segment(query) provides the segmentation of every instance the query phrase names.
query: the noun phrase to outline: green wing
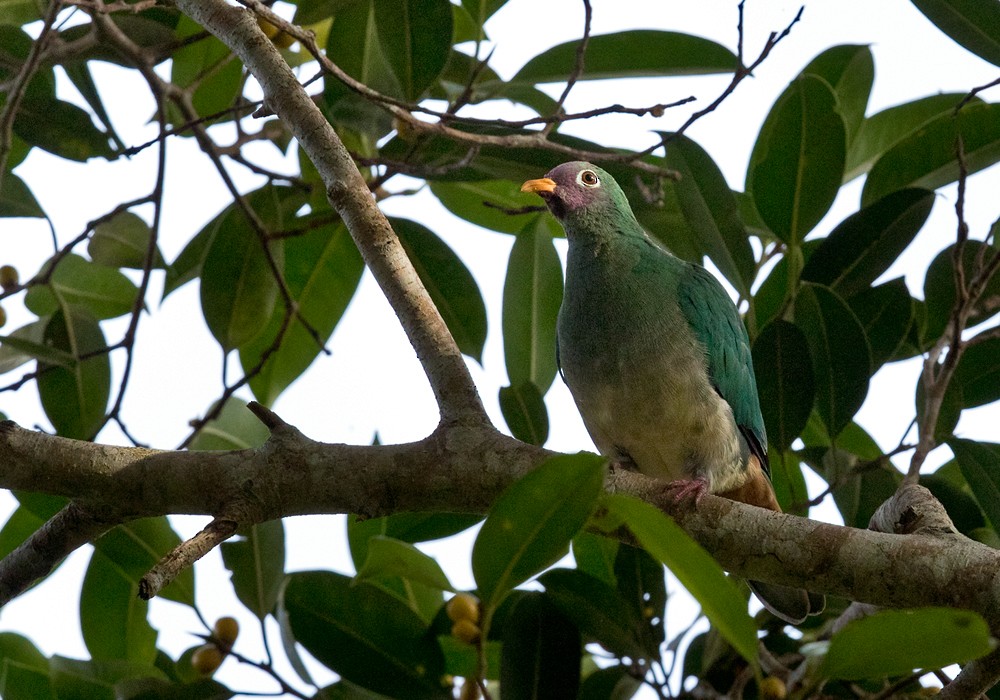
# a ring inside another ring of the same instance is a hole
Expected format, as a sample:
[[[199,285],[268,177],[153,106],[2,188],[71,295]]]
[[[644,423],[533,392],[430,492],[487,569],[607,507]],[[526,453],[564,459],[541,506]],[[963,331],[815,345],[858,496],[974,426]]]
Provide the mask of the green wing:
[[[759,402],[748,335],[735,305],[719,282],[705,268],[688,263],[678,283],[679,305],[692,330],[707,349],[708,371],[709,377],[721,397],[730,404],[737,425],[746,438],[752,452],[760,458],[767,469],[766,457],[767,439]]]

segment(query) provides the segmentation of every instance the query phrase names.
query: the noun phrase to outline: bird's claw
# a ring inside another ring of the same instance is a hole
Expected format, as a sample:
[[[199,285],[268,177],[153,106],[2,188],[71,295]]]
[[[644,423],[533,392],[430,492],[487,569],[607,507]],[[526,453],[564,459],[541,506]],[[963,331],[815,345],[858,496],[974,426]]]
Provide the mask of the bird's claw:
[[[696,507],[705,494],[708,493],[708,481],[702,477],[697,477],[693,479],[680,479],[669,482],[665,485],[665,489],[671,492],[671,496],[677,505],[686,500],[693,500],[693,503]]]

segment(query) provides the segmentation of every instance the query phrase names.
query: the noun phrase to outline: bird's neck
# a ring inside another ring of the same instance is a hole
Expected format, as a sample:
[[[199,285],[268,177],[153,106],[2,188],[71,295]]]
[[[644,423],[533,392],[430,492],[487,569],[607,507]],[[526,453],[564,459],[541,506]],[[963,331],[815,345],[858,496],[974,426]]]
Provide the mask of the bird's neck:
[[[595,210],[583,209],[567,215],[562,222],[571,246],[577,245],[589,249],[599,249],[609,246],[613,247],[620,242],[640,240],[646,237],[642,228],[631,211],[624,212],[615,210],[599,209]]]

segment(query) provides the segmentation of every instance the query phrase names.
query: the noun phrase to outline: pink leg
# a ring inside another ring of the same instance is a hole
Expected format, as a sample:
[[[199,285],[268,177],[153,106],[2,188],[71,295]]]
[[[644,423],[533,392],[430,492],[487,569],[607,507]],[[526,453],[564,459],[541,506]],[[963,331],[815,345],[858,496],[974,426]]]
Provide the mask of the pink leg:
[[[664,488],[671,492],[675,503],[680,503],[685,500],[693,499],[693,504],[697,505],[702,498],[708,491],[709,486],[707,480],[703,477],[697,477],[693,479],[681,479],[672,481],[665,484]]]

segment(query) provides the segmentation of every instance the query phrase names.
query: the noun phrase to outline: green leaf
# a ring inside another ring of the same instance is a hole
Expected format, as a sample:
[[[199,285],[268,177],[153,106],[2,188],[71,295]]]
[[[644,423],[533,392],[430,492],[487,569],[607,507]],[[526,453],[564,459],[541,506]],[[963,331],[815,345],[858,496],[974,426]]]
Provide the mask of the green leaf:
[[[443,69],[451,51],[453,23],[451,4],[448,0],[375,0],[375,14],[382,50],[401,86],[403,97],[410,102],[418,102],[426,90],[436,79]]]
[[[450,693],[442,686],[443,658],[437,642],[427,632],[424,622],[410,609],[391,595],[369,584],[352,585],[352,578],[330,572],[311,571],[290,574],[282,593],[282,601],[295,639],[319,661],[346,679],[363,687],[392,697],[425,698],[451,698]]]
[[[606,471],[606,460],[595,455],[580,452],[576,455],[561,455],[550,458],[509,487],[495,502],[475,541],[472,554],[472,568],[484,608],[493,609],[508,591],[554,563],[565,554],[573,537],[583,526],[593,510],[602,488]]]
[[[618,591],[645,623],[640,638],[644,645],[645,655],[649,658],[660,658],[660,646],[665,642],[665,610],[667,595],[663,564],[644,549],[628,545],[620,545],[614,560],[614,576]]]
[[[885,109],[870,116],[862,122],[855,137],[849,144],[845,168],[844,183],[868,171],[872,166],[884,153],[925,124],[939,116],[952,113],[955,107],[966,95],[952,93],[929,96]]]
[[[904,189],[889,194],[845,219],[829,234],[811,255],[800,276],[804,280],[826,285],[846,299],[867,289],[891,266],[920,230],[929,215],[934,203],[934,192],[922,189]]]
[[[981,442],[951,437],[947,444],[954,454],[962,474],[969,485],[980,506],[995,530],[1000,532],[1000,444]]]
[[[398,218],[390,218],[390,222],[420,278],[462,352],[481,363],[487,330],[485,305],[475,280],[468,269],[446,243],[424,226],[414,221]]]
[[[83,638],[89,652],[94,659],[122,659],[151,665],[156,654],[156,632],[146,620],[148,603],[138,597],[138,586],[136,580],[100,551],[94,551],[84,578],[80,595],[80,621]]]
[[[25,306],[39,317],[52,314],[69,304],[78,305],[85,308],[97,319],[109,319],[129,313],[134,305],[138,290],[134,283],[120,271],[92,263],[75,254],[68,254],[59,261],[47,284],[32,286],[25,295]]]
[[[19,26],[41,19],[41,15],[40,8],[36,0],[0,0],[0,14],[4,19],[4,23]]]
[[[0,677],[2,677],[2,664],[6,663],[15,662],[26,668],[30,668],[47,673],[49,666],[48,660],[29,639],[13,632],[0,632]]]
[[[948,470],[943,467],[933,474],[921,475],[919,483],[929,489],[934,497],[944,506],[955,527],[964,535],[972,537],[974,532],[987,526],[986,520],[978,503],[968,491],[966,482],[961,473],[956,473],[957,479],[948,478],[951,471],[960,472],[956,461],[952,460],[948,465]]]
[[[976,0],[911,0],[916,8],[922,13],[939,29],[960,45],[981,58],[1000,67],[1000,7],[995,2]]]
[[[429,188],[446,208],[457,216],[479,226],[504,233],[518,233],[533,223],[543,209],[536,195],[520,192],[520,183],[508,180],[476,180],[452,182],[432,181]],[[511,214],[507,212],[524,209],[526,207],[537,207],[539,211],[531,211],[520,214]],[[551,217],[544,217],[550,231],[560,227],[551,225]]]
[[[364,564],[368,555],[368,543],[371,538],[384,535],[407,543],[425,542],[451,536],[467,529],[483,519],[479,515],[459,513],[398,513],[388,516],[361,520],[354,516],[349,516],[347,523],[347,535],[352,558],[356,569],[360,569]]]
[[[88,244],[88,254],[95,263],[109,267],[143,269],[145,265],[146,256],[150,244],[151,232],[149,225],[141,218],[131,212],[126,211],[98,225]],[[154,252],[152,264],[153,268],[164,268],[164,262],[158,248]]]
[[[25,142],[63,158],[84,163],[92,157],[112,158],[113,153],[109,144],[108,135],[96,128],[87,112],[74,104],[53,98],[26,96],[19,109],[13,125],[14,133]]]
[[[810,75],[802,75],[794,80],[775,103],[762,126],[752,152],[747,174],[746,191],[752,195],[758,212],[774,234],[786,243],[797,244],[824,216],[838,193],[843,174],[845,154],[845,125],[838,109],[836,96],[824,80]]]
[[[269,438],[269,431],[241,400],[231,397],[226,402],[220,414],[203,426],[190,445],[189,450],[239,450],[259,447]]]
[[[782,452],[790,448],[805,426],[811,413],[815,394],[814,376],[808,341],[800,329],[791,323],[778,318],[768,323],[754,341],[752,351],[761,409],[770,443]]]
[[[634,661],[649,657],[644,637],[648,623],[636,608],[623,598],[617,588],[582,571],[556,568],[544,573],[538,580],[545,587],[548,598],[565,617],[572,621],[588,641],[596,641],[615,656],[628,657]]]
[[[543,445],[548,438],[549,426],[547,410],[542,395],[534,383],[526,380],[515,386],[501,387],[499,391],[499,402],[501,411],[513,437],[527,443],[539,446]]]
[[[954,267],[955,245],[952,244],[940,252],[928,266],[924,283],[924,298],[926,302],[926,322],[924,338],[928,342],[937,339],[949,325],[956,298]],[[969,316],[967,327],[971,328],[1000,312],[1000,304],[996,304],[1000,296],[1000,273],[994,273],[987,282],[979,300],[973,307]],[[979,275],[977,260],[989,261],[997,253],[997,249],[975,240],[967,240],[963,246],[962,265],[967,283]]]
[[[19,546],[39,529],[47,521],[39,517],[24,507],[18,507],[9,516],[0,531],[0,557],[4,557]],[[0,633],[0,652],[2,649],[2,633]],[[0,658],[4,658],[1,653]]]
[[[47,670],[42,670],[14,661],[5,661],[0,668],[0,694],[6,700],[56,700],[55,692],[52,688]]]
[[[575,698],[579,687],[582,645],[579,630],[543,593],[529,592],[519,600],[508,620],[504,636],[501,654],[500,683],[506,700],[534,700],[540,698]]]
[[[367,541],[367,556],[363,565],[358,569],[356,580],[360,582],[392,577],[399,577],[409,580],[419,582],[437,589],[451,591],[455,590],[439,565],[434,559],[411,544],[384,536],[374,536]]]
[[[168,553],[181,544],[181,540],[165,517],[139,519],[116,527],[96,541],[94,547],[112,564],[119,570],[122,576],[135,583]],[[194,605],[195,578],[193,568],[187,567],[158,595],[164,598],[190,606]]]
[[[7,171],[4,175],[0,188],[0,218],[31,217],[44,218],[45,214],[33,194],[24,181],[12,172]]]
[[[70,353],[50,347],[44,343],[44,334],[48,319],[43,317],[22,327],[5,336],[0,336],[0,374],[11,371],[33,359],[43,360],[49,364],[57,365],[67,368],[72,368],[75,361],[74,356]]]
[[[671,183],[681,210],[696,241],[741,295],[748,296],[756,271],[755,262],[746,231],[740,218],[739,208],[734,195],[720,169],[704,149],[686,136],[674,136],[669,133],[660,133],[667,140],[665,166],[680,173],[680,180]]]
[[[852,419],[866,397],[871,373],[871,355],[867,339],[858,319],[842,299],[827,287],[811,283],[804,283],[795,302],[795,324],[804,334],[809,344],[816,389],[816,408],[832,437],[836,436]]]
[[[285,534],[282,520],[276,519],[252,526],[240,532],[239,537],[222,543],[221,551],[224,564],[231,573],[232,584],[239,600],[261,620],[273,612],[285,577]]]
[[[624,664],[600,668],[588,674],[583,681],[578,698],[582,700],[628,700],[636,694],[642,685],[642,681],[634,677],[630,668]]]
[[[1000,400],[1000,338],[992,337],[967,345],[957,364],[949,390],[952,386],[957,387],[961,395],[963,408],[973,408]]]
[[[614,566],[619,549],[619,542],[612,538],[599,535],[586,531],[581,531],[572,541],[572,553],[578,569],[608,584],[613,586],[617,583]]]
[[[91,439],[103,422],[110,394],[110,361],[107,353],[99,353],[87,359],[74,362],[71,367],[48,365],[39,359],[38,393],[46,415],[60,436],[78,439]],[[45,343],[76,358],[88,353],[102,350],[107,346],[98,322],[84,310],[77,307],[68,307],[66,312],[61,310],[53,314],[46,325],[44,336]]]
[[[798,515],[807,516],[809,496],[802,469],[800,457],[792,450],[781,451],[777,449],[770,449],[768,455],[772,483],[778,501],[783,511]]]
[[[77,90],[85,100],[102,127],[106,132],[116,151],[124,150],[125,145],[116,132],[99,93],[91,71],[91,63],[87,61],[64,61],[61,65]]]
[[[848,304],[857,317],[869,342],[872,355],[872,368],[873,372],[883,364],[891,360],[904,344],[914,322],[914,301],[903,278],[897,278],[888,282],[862,291],[846,300]]]
[[[362,258],[350,235],[342,224],[317,228],[285,241],[284,276],[292,299],[296,301],[299,313],[317,333],[322,343],[329,339],[357,289],[364,267]],[[250,379],[250,387],[258,401],[265,405],[272,405],[279,395],[296,379],[300,377],[321,352],[321,346],[297,316],[292,321],[281,343],[268,357],[260,371]],[[257,366],[273,345],[282,325],[286,311],[283,306],[275,305],[266,329],[240,349],[241,364],[246,372]]]
[[[632,30],[590,37],[584,61],[584,68],[578,79],[582,80],[731,73],[737,67],[738,59],[730,50],[708,39],[675,32],[648,30]],[[574,69],[579,39],[552,47],[528,61],[511,80],[512,83],[533,84],[566,81]]]
[[[844,120],[848,146],[849,148],[864,118],[868,103],[874,78],[874,64],[870,47],[866,45],[838,45],[825,50],[815,58],[803,69],[802,73],[820,77],[830,85],[837,97],[838,110]]]
[[[172,52],[170,83],[181,88],[195,88],[191,101],[197,114],[202,117],[209,117],[232,107],[240,94],[243,82],[243,67],[226,45],[214,36],[207,35],[202,27],[182,14],[178,22],[176,30],[177,39],[182,40],[180,47]],[[179,121],[188,121],[184,116],[177,115]],[[233,119],[235,115],[231,115],[226,119]]]
[[[510,384],[516,386],[526,382],[534,384],[540,395],[545,395],[556,375],[556,321],[563,294],[562,266],[544,218],[537,215],[517,236],[509,258],[504,286],[502,322],[505,360]]]
[[[960,175],[956,149],[957,139],[961,136],[968,173],[972,174],[1000,161],[1000,104],[973,103],[965,106],[957,115],[946,113],[932,120],[900,141],[879,158],[869,173],[862,194],[862,204],[867,205],[894,191],[908,187],[935,189],[955,181]]]
[[[924,608],[910,611],[884,610],[849,623],[832,637],[820,670],[824,677],[844,679],[874,678],[905,675],[915,670],[932,670],[978,658],[991,651],[994,645],[985,621],[975,612],[948,608]]]
[[[757,663],[757,629],[747,612],[746,599],[710,555],[670,518],[653,506],[632,497],[621,495],[611,495],[604,498],[602,502],[612,513],[621,517],[643,548],[667,566],[684,586],[699,602],[705,615],[733,647],[749,662]]]

